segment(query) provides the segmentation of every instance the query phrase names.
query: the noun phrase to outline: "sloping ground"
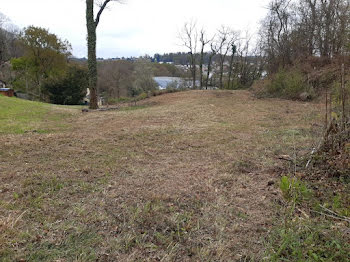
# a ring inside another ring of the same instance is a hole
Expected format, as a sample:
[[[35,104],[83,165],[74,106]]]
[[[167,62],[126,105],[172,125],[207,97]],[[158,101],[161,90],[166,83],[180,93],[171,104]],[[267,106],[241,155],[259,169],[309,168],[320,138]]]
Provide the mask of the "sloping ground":
[[[43,103],[37,102],[33,102],[15,98],[16,97],[7,97],[0,94],[0,135],[7,134],[22,134],[28,132],[48,133],[64,127],[65,125],[61,120],[76,112],[71,108],[75,107],[65,107]],[[59,125],[58,122],[62,122]]]
[[[8,135],[0,137],[0,261],[9,261],[101,261],[245,261],[262,259],[264,250],[264,238],[270,229],[272,220],[276,217],[274,204],[280,197],[275,182],[278,178],[275,172],[279,170],[278,155],[309,151],[312,146],[311,134],[321,109],[321,105],[272,99],[257,100],[247,91],[191,91],[153,97],[140,108],[131,108],[120,111],[98,112],[75,115],[68,129],[48,134],[29,133],[22,135]]]

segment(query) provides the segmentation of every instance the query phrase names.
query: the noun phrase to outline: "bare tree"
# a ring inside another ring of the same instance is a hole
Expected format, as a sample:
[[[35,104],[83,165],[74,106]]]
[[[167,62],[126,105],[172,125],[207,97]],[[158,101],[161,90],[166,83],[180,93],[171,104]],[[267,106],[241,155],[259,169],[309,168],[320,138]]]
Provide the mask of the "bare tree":
[[[232,88],[231,81],[232,76],[233,72],[234,63],[234,59],[237,49],[237,47],[233,42],[231,48],[231,56],[229,70],[228,87],[230,89]]]
[[[190,69],[192,77],[192,86],[194,90],[196,87],[196,55],[198,40],[198,35],[195,22],[191,21],[192,22],[186,23],[183,27],[182,31],[180,34],[180,38],[182,41],[183,45],[187,48],[189,52],[188,52],[190,59]]]
[[[11,24],[11,21],[4,14],[0,13],[0,65],[5,62],[7,61],[12,57],[17,57],[18,53],[19,52],[15,52],[18,46],[16,43],[18,35],[18,34],[17,30],[15,26]]]
[[[333,1],[320,0],[318,7],[317,5],[319,15],[317,23],[318,27],[318,39],[319,51],[322,56],[330,58],[341,53],[341,49],[348,43],[348,35],[347,31],[349,30],[349,0],[331,0]]]
[[[293,64],[293,61],[315,55],[330,59],[336,55],[340,55],[342,48],[346,47],[349,41],[350,19],[350,0],[300,0],[296,1],[288,0],[272,0],[268,6],[269,12],[263,23],[261,35],[266,55],[268,59],[269,72],[275,72],[280,68]]]
[[[105,97],[104,97],[107,101],[111,98],[120,98],[123,96],[127,96],[128,89],[132,86],[133,80],[134,66],[133,62],[124,60],[118,61],[106,61],[98,64],[98,84],[99,92],[103,93]]]
[[[299,24],[299,28],[302,29],[302,36],[307,42],[305,46],[307,47],[306,51],[307,55],[311,56],[314,55],[315,49],[316,40],[317,32],[316,33],[317,25],[317,15],[318,17],[317,10],[317,0],[301,0],[298,7],[297,8],[301,18],[302,23]]]
[[[238,60],[236,72],[239,81],[238,83],[240,87],[246,87],[251,85],[253,81],[257,78],[259,67],[257,59],[254,57],[253,59],[249,59],[250,51],[250,44],[252,36],[250,36],[248,30],[239,42],[238,41],[237,52]],[[253,55],[253,52],[251,52],[251,55]]]
[[[223,87],[223,79],[224,69],[226,58],[228,53],[232,47],[232,44],[235,38],[235,34],[234,33],[230,28],[223,26],[218,31],[218,40],[219,46],[218,44],[219,64],[220,69],[219,76],[219,88],[222,89]]]
[[[200,82],[200,88],[202,91],[204,82],[203,79],[203,72],[204,54],[204,50],[206,45],[211,42],[211,40],[206,38],[205,34],[205,30],[203,28],[200,32],[200,39],[201,47],[200,60],[199,64]]]
[[[212,62],[215,55],[217,54],[218,50],[216,45],[213,41],[211,44],[211,51],[209,55],[208,67],[207,71],[206,84],[206,89],[208,89],[209,81],[210,78],[210,74],[212,70]]]
[[[258,54],[259,46],[251,45],[252,35],[249,34],[248,30],[244,34],[240,34],[238,38],[238,32],[234,38],[231,46],[232,50],[230,50],[231,56],[228,72],[228,77],[227,86],[229,89],[238,88],[245,88],[249,87],[253,84],[254,80],[258,79],[261,75],[263,68],[263,63],[261,54]]]
[[[88,57],[89,80],[90,98],[90,109],[98,109],[97,96],[97,70],[96,47],[96,40],[97,42],[96,31],[97,27],[100,21],[101,16],[103,12],[109,3],[113,1],[120,2],[117,0],[105,0],[101,2],[97,2],[93,0],[86,0],[86,13],[87,35]],[[94,5],[96,4],[98,5],[99,9],[95,19],[94,12]]]
[[[4,14],[0,12],[0,28],[3,28],[4,24],[8,22],[9,20]]]

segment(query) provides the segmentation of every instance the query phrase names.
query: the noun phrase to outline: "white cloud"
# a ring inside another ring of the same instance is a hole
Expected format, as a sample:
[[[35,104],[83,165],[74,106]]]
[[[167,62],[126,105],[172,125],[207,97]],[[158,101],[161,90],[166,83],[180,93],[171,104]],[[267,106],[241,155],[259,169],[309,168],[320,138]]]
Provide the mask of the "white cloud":
[[[214,34],[216,29],[222,25],[227,25],[236,30],[244,30],[248,28],[252,31],[256,31],[259,22],[266,13],[265,7],[270,0],[176,0],[124,0],[125,4],[111,3],[108,9],[103,13],[98,30],[98,57],[108,57],[150,54],[184,50],[178,39],[178,33],[185,22],[193,19],[197,21],[198,26],[203,26],[209,33]],[[79,57],[86,56],[85,43],[86,39],[85,16],[85,0],[0,0],[0,11],[9,17],[16,24],[21,27],[32,25],[48,28],[60,37],[69,40],[72,44],[74,54]]]

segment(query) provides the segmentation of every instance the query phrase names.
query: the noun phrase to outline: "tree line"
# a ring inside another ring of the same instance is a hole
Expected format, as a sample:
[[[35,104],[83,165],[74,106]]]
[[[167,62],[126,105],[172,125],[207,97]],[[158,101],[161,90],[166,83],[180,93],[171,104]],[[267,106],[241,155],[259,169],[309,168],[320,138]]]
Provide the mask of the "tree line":
[[[349,4],[349,0],[272,0],[268,6],[268,14],[263,21],[260,33],[260,42],[267,60],[267,70],[271,73],[277,72],[279,68],[291,65],[297,61],[304,60],[308,57],[320,57],[330,59],[340,55],[349,55],[349,27],[350,23]]]
[[[221,89],[229,89],[246,88],[250,86],[255,80],[260,78],[264,69],[264,61],[258,49],[252,43],[252,36],[247,32],[236,31],[227,26],[221,26],[214,35],[209,35],[204,28],[199,28],[195,22],[191,21],[184,24],[179,37],[183,45],[187,50],[187,63],[191,72],[192,84],[192,88],[207,89],[210,87],[215,87]]]
[[[0,15],[0,62],[1,72],[0,76],[1,80],[11,84],[18,93],[18,95],[28,99],[51,102],[61,104],[77,104],[81,103],[86,94],[87,82],[87,71],[86,67],[70,61],[71,53],[71,45],[67,40],[63,40],[46,29],[41,27],[29,26],[20,30],[9,22],[5,15]]]
[[[102,92],[116,97],[120,97],[120,90],[129,94],[147,90],[155,85],[150,80],[153,75],[168,75],[192,78],[192,88],[199,89],[217,88],[224,89],[247,88],[256,80],[262,78],[265,71],[271,77],[278,72],[310,57],[317,57],[330,60],[338,56],[346,56],[349,52],[349,0],[271,0],[268,6],[268,15],[264,18],[260,31],[260,37],[257,44],[252,43],[253,36],[247,32],[238,31],[226,26],[219,27],[214,34],[210,34],[204,29],[192,21],[184,24],[179,37],[187,52],[172,53],[161,55],[156,53],[153,58],[146,56],[140,59],[127,62],[119,61],[98,63],[96,56],[96,31],[102,14],[111,1],[100,1],[86,0],[86,15],[88,38],[88,57],[87,66],[81,63],[75,62],[71,59],[71,47],[68,41],[61,39],[46,29],[30,26],[21,31],[15,28],[9,29],[6,16],[0,15],[0,63],[2,68],[11,61],[11,71],[8,75],[10,80],[17,89],[21,89],[36,99],[51,101],[54,94],[57,90],[49,85],[60,84],[62,89],[62,82],[69,83],[65,77],[81,76],[87,74],[87,86],[90,90],[92,108],[97,108],[97,87],[101,87]],[[115,90],[105,88],[107,82],[117,86]],[[81,96],[85,96],[86,86],[77,91]],[[148,83],[147,87],[139,82],[138,78]],[[150,62],[164,62],[165,66],[155,63],[151,66]],[[173,62],[176,66],[166,64],[168,62]],[[97,5],[97,12],[93,11]],[[282,83],[285,77],[281,76]],[[140,65],[145,67],[140,70]],[[99,81],[99,76],[104,79]],[[62,103],[71,103],[67,101]]]
[[[1,68],[0,79],[11,85],[17,91],[18,96],[33,100],[44,101],[59,104],[80,104],[84,102],[89,85],[88,78],[88,68],[86,60],[75,59],[71,54],[71,45],[67,40],[63,40],[45,28],[30,26],[21,30],[12,25],[6,17],[2,14],[0,26],[0,64]],[[96,62],[97,72],[97,85],[99,96],[103,98],[106,102],[135,96],[155,90],[158,86],[152,76],[163,76],[186,77],[185,72],[171,64],[152,63],[151,57],[144,56],[136,59],[122,60],[101,60]]]
[[[260,31],[260,46],[266,61],[266,68],[269,77],[262,85],[269,94],[279,97],[305,100],[319,95],[324,97],[325,109],[325,125],[326,129],[325,140],[329,139],[329,134],[333,133],[331,140],[339,140],[338,146],[344,146],[348,138],[350,123],[350,86],[349,81],[350,69],[350,0],[271,0],[268,6],[268,13],[262,23]]]

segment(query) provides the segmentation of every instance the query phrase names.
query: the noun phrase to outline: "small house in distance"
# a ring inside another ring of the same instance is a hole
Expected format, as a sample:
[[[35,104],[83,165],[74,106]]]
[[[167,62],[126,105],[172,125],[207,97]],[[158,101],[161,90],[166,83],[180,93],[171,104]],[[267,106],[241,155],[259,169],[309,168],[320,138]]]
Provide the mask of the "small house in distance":
[[[5,96],[12,97],[15,95],[14,90],[10,88],[8,88],[6,87],[6,83],[0,80],[0,94]]]

